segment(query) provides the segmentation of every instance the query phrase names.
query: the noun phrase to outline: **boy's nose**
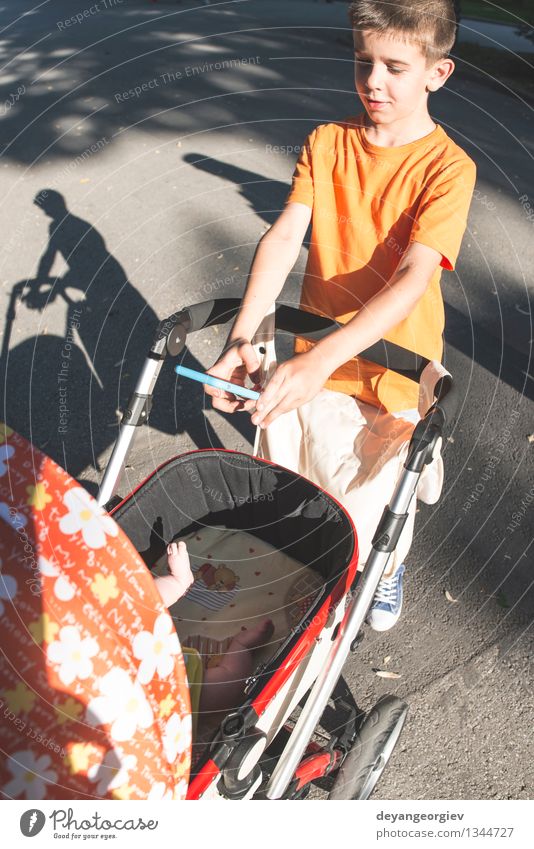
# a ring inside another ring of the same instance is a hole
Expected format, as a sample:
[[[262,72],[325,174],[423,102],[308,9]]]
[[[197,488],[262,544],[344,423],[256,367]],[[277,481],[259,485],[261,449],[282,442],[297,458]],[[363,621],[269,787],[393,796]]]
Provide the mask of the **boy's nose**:
[[[375,93],[381,90],[383,86],[384,79],[382,70],[378,64],[375,64],[370,67],[366,82],[369,92]]]

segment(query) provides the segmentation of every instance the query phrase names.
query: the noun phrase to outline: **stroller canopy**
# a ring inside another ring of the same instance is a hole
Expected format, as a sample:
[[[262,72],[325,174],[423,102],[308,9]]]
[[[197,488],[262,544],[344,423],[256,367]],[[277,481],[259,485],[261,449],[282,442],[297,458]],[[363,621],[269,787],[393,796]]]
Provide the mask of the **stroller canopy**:
[[[6,426],[0,426],[0,613],[3,627],[0,697],[2,703],[0,787],[8,798],[44,799],[95,798],[112,799],[185,798],[189,776],[191,745],[191,720],[189,694],[180,646],[171,618],[162,603],[148,569],[120,528],[63,469]]]

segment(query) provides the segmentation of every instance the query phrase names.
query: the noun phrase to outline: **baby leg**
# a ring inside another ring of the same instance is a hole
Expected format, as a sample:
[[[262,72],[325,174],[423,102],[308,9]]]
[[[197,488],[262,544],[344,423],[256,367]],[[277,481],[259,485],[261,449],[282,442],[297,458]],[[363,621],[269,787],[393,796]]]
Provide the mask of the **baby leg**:
[[[186,545],[182,540],[177,543],[172,543],[167,547],[169,575],[155,578],[155,581],[157,589],[165,606],[169,607],[185,594],[195,579],[190,568],[190,563]]]
[[[274,626],[271,620],[267,619],[255,627],[239,632],[232,640],[228,649],[219,665],[206,671],[200,699],[200,711],[204,713],[229,710],[237,706],[242,698],[246,680],[251,674],[253,669],[252,658],[252,650],[256,649],[265,644],[272,637]]]

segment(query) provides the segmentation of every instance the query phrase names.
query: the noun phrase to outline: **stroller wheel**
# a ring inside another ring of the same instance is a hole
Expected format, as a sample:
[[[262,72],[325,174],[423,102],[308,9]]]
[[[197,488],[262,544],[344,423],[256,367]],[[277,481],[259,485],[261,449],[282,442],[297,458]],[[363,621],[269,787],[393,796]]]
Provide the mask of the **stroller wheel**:
[[[377,702],[361,725],[353,745],[338,771],[329,799],[338,800],[357,799],[364,800],[369,798],[387,763],[399,738],[407,715],[408,705],[396,696],[386,695]]]

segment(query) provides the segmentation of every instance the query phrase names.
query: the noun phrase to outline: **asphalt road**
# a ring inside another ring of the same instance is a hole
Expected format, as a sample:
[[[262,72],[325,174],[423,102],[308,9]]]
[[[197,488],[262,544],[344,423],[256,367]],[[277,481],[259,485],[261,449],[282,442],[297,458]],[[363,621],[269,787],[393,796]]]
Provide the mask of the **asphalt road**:
[[[0,11],[2,63],[0,110],[1,234],[0,309],[5,316],[3,362],[4,418],[95,491],[117,433],[117,414],[132,389],[156,321],[182,306],[212,297],[239,297],[257,241],[283,204],[299,145],[314,125],[360,111],[353,87],[345,4],[278,0],[222,3],[56,0],[35,7],[26,0],[5,0]],[[447,365],[461,386],[465,402],[446,444],[446,486],[439,505],[421,508],[406,578],[405,612],[397,627],[385,635],[368,634],[344,675],[360,707],[369,708],[384,692],[395,692],[410,702],[409,723],[374,798],[395,799],[532,798],[534,773],[532,684],[534,444],[532,349],[532,272],[534,257],[533,108],[488,73],[486,84],[467,77],[460,66],[450,85],[431,102],[431,113],[478,163],[478,182],[457,272],[442,276],[447,310]],[[124,493],[164,459],[192,447],[219,446],[250,451],[254,434],[247,415],[221,416],[206,406],[200,386],[178,387],[169,366],[158,384],[151,420],[131,455]],[[186,365],[206,368],[213,364],[225,336],[214,330],[192,339]],[[65,284],[12,310],[14,287],[35,278],[42,255],[41,275]],[[305,249],[281,296],[288,303],[297,303]],[[373,672],[386,658],[399,679],[383,680]],[[49,212],[63,220],[65,207],[71,212],[49,242]],[[60,410],[59,375],[66,389]],[[55,254],[56,247],[70,257],[67,264]]]

